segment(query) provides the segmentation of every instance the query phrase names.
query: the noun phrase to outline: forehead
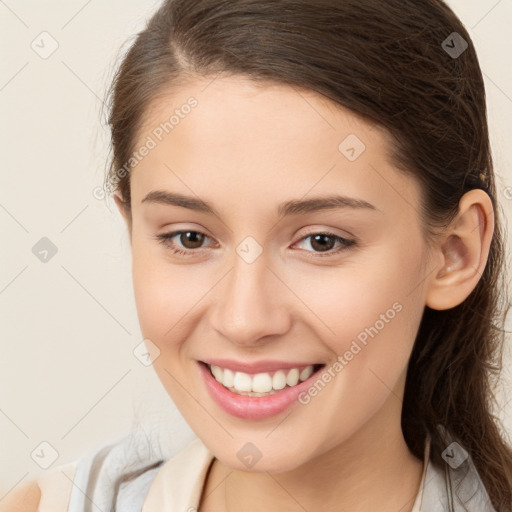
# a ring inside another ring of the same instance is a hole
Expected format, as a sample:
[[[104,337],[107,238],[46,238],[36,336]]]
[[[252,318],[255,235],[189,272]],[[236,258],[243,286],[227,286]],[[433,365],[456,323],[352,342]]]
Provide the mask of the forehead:
[[[197,80],[156,98],[147,109],[135,146],[135,151],[151,140],[152,148],[132,170],[132,200],[134,204],[141,201],[153,189],[177,190],[216,202],[215,197],[223,190],[223,204],[237,206],[258,202],[262,208],[266,204],[304,196],[309,193],[315,195],[335,192],[362,197],[381,208],[399,206],[397,199],[411,203],[418,199],[418,185],[394,168],[389,160],[391,136],[379,126],[368,122],[349,110],[312,91],[275,83],[255,83],[244,77],[227,77]]]
[[[223,143],[234,145],[238,142],[247,143],[246,136],[250,135],[253,143],[274,142],[277,147],[280,142],[293,138],[303,138],[305,134],[317,143],[319,138],[325,139],[326,144],[331,144],[331,138],[324,136],[329,132],[337,132],[337,136],[342,135],[344,129],[348,129],[370,143],[382,146],[382,150],[389,146],[390,136],[386,130],[375,124],[364,120],[357,114],[313,91],[285,84],[265,81],[257,82],[242,76],[230,76],[221,78],[206,78],[198,79],[173,89],[167,93],[162,92],[150,102],[143,117],[138,135],[139,140],[173,117],[172,126],[165,134],[171,131],[176,134],[180,125],[194,125],[195,136],[206,142],[214,140],[217,145],[220,137],[217,130],[230,131],[231,138]],[[192,97],[197,104],[191,109],[186,105]],[[270,139],[269,134],[276,135],[280,133],[282,137]]]

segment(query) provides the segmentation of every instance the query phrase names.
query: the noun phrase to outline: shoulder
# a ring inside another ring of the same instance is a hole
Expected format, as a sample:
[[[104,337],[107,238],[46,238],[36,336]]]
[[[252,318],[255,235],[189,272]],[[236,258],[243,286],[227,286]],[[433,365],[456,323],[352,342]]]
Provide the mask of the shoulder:
[[[74,461],[49,468],[27,482],[15,486],[0,502],[0,512],[66,512],[70,510],[82,510],[74,507],[76,488],[85,489],[90,488],[95,482],[95,471],[102,466],[106,455],[117,443],[109,445],[103,445],[87,452]]]
[[[16,487],[0,502],[0,512],[67,512],[73,484],[73,481],[77,466],[76,461],[71,463],[60,465],[46,471],[38,477]]]
[[[77,511],[88,510],[88,502],[93,502],[99,510],[112,510],[121,501],[128,501],[126,510],[137,510],[135,504],[142,500],[158,468],[163,462],[162,456],[158,451],[154,451],[152,445],[132,434],[96,448],[93,452],[79,459],[77,466],[69,502],[69,510]]]
[[[61,465],[51,469],[31,480],[14,488],[0,503],[0,512],[67,512],[69,500],[71,493],[73,480],[76,469],[76,462]]]
[[[57,466],[47,471],[35,478],[14,488],[0,503],[0,512],[44,512],[48,511],[57,512],[67,512],[69,499],[71,492],[73,480],[76,469],[76,462],[69,463]]]
[[[129,503],[127,510],[137,510],[132,506],[142,500],[163,463],[178,450],[170,443],[170,448],[158,449],[146,438],[131,434],[94,447],[72,462],[49,469],[30,481],[15,487],[0,503],[0,512],[62,512],[87,510],[91,499],[100,510],[110,510],[114,502]]]
[[[0,512],[37,512],[40,502],[41,492],[36,480],[32,480],[17,487],[8,493],[0,503]]]
[[[443,437],[443,445],[435,447],[434,451],[441,454],[440,458],[428,460],[423,496],[421,502],[422,506],[420,510],[425,511],[452,510],[456,512],[474,511],[485,512],[497,512],[493,506],[485,487],[470,454],[459,440],[455,438],[441,425],[436,426]]]

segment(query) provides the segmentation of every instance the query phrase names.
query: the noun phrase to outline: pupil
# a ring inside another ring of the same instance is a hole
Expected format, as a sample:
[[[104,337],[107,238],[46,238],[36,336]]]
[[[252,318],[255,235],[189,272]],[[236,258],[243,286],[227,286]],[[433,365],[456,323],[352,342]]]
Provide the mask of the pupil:
[[[322,251],[324,251],[332,249],[334,243],[332,237],[328,236],[330,235],[318,234],[320,235],[314,235],[311,244],[313,248],[318,249],[318,248]],[[315,247],[315,245],[320,239],[324,242],[327,240],[331,240],[331,243],[327,243],[328,248],[325,244],[320,243],[319,247]]]
[[[196,232],[186,232],[181,234],[181,241],[185,247],[190,248],[196,248],[201,246],[202,244],[203,238],[201,238],[204,236]],[[192,247],[186,245],[191,242],[192,242]],[[193,240],[187,240],[186,236],[187,237],[191,237],[192,239]],[[183,237],[185,237],[186,243],[184,243]],[[195,241],[194,238],[195,238],[197,239]]]

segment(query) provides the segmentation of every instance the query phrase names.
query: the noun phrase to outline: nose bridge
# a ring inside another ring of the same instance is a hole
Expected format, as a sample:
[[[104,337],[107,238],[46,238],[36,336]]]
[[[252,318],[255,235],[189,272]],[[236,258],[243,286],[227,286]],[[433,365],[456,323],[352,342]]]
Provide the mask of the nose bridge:
[[[227,274],[216,296],[214,305],[213,326],[225,337],[238,344],[252,344],[262,337],[285,333],[289,326],[289,315],[285,303],[286,299],[282,294],[282,285],[270,269],[271,262],[260,246],[249,239],[239,245],[234,256],[232,269]]]

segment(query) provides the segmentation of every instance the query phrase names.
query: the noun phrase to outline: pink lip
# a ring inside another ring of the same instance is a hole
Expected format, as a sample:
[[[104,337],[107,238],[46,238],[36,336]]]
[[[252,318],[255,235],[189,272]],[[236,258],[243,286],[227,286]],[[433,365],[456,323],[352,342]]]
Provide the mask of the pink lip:
[[[199,370],[207,388],[212,398],[223,410],[232,415],[243,419],[256,420],[262,419],[274,416],[284,411],[295,402],[297,402],[298,396],[310,387],[312,378],[317,378],[318,371],[312,374],[309,378],[293,387],[287,387],[272,395],[260,397],[253,397],[237,394],[232,392],[219,383],[212,375],[207,365],[198,361]]]
[[[252,374],[267,372],[272,372],[281,369],[297,368],[301,369],[310,365],[323,364],[323,363],[276,361],[269,360],[250,363],[248,362],[241,362],[233,360],[223,359],[206,359],[201,361],[214,366],[218,366],[222,368],[226,368],[236,372],[237,371]]]

